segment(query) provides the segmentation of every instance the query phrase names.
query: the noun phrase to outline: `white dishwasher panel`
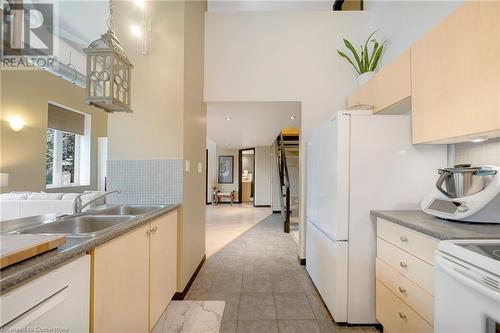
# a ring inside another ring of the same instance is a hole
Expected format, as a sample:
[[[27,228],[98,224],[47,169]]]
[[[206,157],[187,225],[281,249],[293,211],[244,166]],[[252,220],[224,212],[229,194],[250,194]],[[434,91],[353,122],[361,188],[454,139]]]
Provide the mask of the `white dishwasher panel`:
[[[11,291],[0,297],[0,327],[4,330],[23,331],[22,329],[31,329],[35,332],[40,331],[89,332],[90,260],[90,255],[85,255],[18,288]]]

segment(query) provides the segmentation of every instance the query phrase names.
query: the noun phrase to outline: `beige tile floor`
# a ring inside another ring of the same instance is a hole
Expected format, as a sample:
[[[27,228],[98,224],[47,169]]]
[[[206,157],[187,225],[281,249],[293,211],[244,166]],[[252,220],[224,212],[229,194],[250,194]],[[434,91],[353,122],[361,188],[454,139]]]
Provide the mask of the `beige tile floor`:
[[[220,332],[233,333],[292,333],[380,333],[375,327],[357,327],[339,326],[332,319],[303,266],[299,265],[297,258],[297,245],[290,234],[283,233],[283,223],[279,214],[273,214],[232,241],[222,249],[207,259],[186,296],[186,300],[225,300],[225,305]],[[224,207],[220,207],[220,212],[227,212]]]
[[[226,204],[220,204],[216,206],[207,206],[206,211],[206,253],[208,258],[242,234],[247,231],[261,221],[272,214],[271,208],[258,208],[254,207],[250,204],[236,204],[232,205]]]

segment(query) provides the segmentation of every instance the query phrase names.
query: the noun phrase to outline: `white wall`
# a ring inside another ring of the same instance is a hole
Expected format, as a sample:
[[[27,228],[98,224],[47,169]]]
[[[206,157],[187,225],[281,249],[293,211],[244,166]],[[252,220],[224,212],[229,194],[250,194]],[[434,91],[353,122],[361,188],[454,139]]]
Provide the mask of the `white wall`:
[[[345,37],[359,45],[374,29],[379,29],[380,35],[390,37],[392,41],[381,63],[386,63],[395,57],[413,41],[447,15],[458,4],[453,2],[398,2],[392,1],[367,3],[367,12],[296,12],[292,11],[256,12],[206,12],[205,69],[205,101],[298,101],[302,102],[301,147],[311,128],[333,112],[346,107],[346,98],[357,88],[355,72],[336,54],[336,49],[343,47],[341,38]],[[305,189],[304,151],[301,150],[301,188]],[[301,232],[301,244],[300,255],[304,258],[304,232]],[[301,198],[301,223],[304,219],[305,201]]]
[[[310,129],[333,112],[345,107],[347,96],[357,87],[355,72],[338,57],[336,49],[342,47],[342,36],[347,36],[358,45],[370,29],[367,13],[357,12],[210,12],[206,14],[205,69],[205,101],[301,101],[301,141],[302,145]],[[305,257],[304,237],[306,233],[301,232],[301,243],[300,256]],[[301,189],[305,188],[305,168],[301,167]],[[302,195],[300,208],[302,216],[301,221],[304,221],[305,201]],[[305,154],[301,151],[301,165],[305,165],[303,157]]]
[[[500,166],[500,138],[496,138],[480,143],[461,143],[455,145],[455,152],[454,161],[451,161],[451,164],[456,164],[469,163],[475,165],[491,165]]]
[[[377,36],[382,40],[387,39],[389,42],[381,62],[382,67],[393,60],[421,36],[448,15],[459,5],[464,1],[459,0],[439,1],[392,1],[364,0],[364,8],[369,14],[374,28],[378,30]]]
[[[208,11],[298,11],[302,10],[317,11],[323,10],[324,11],[332,11],[333,1],[327,0],[317,1],[309,0],[305,1],[291,0],[280,0],[276,1],[266,0],[210,0],[208,3]]]
[[[217,186],[217,147],[215,142],[207,137],[207,143],[206,148],[208,151],[208,161],[206,161],[208,170],[207,179],[207,194],[208,202],[212,203],[212,187]]]
[[[271,147],[267,146],[259,146],[255,148],[255,191],[254,204],[257,206],[271,206]]]

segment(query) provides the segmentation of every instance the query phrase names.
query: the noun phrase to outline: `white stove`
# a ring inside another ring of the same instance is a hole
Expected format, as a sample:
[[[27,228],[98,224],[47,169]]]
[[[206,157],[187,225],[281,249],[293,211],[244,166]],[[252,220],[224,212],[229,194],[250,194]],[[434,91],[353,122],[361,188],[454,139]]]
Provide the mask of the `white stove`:
[[[435,256],[436,277],[435,296],[435,319],[434,328],[436,333],[500,333],[500,239],[495,240],[468,240],[446,241],[441,242]]]

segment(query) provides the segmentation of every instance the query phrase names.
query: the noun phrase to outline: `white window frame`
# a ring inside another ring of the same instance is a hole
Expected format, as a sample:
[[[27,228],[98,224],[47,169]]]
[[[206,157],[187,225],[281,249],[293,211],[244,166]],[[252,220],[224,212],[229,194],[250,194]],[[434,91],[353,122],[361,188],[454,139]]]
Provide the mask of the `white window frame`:
[[[54,143],[53,174],[53,184],[46,184],[47,189],[70,187],[90,186],[91,152],[91,116],[86,114],[51,101],[49,103],[59,106],[73,112],[76,112],[84,115],[84,135],[75,134],[75,159],[74,182],[68,185],[62,185],[62,149],[63,135],[64,131],[54,129]]]

